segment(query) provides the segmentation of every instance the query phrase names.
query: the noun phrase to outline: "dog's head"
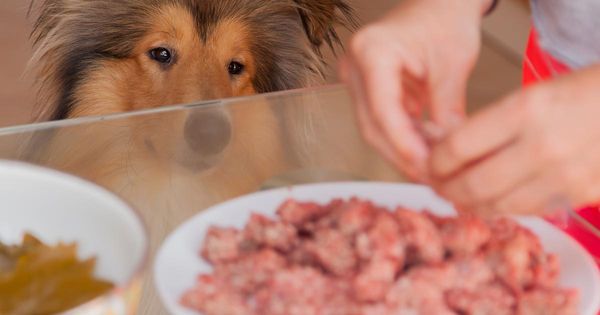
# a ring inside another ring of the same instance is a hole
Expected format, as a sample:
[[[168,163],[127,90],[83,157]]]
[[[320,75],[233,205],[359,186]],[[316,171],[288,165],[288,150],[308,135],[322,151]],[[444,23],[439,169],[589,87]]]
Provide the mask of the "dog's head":
[[[325,67],[321,51],[324,45],[334,48],[339,42],[334,26],[340,25],[352,28],[355,24],[352,10],[344,0],[68,0],[45,0],[39,4],[39,14],[32,35],[36,48],[32,63],[39,71],[41,119],[55,119],[120,112],[159,106],[304,87],[323,79]]]

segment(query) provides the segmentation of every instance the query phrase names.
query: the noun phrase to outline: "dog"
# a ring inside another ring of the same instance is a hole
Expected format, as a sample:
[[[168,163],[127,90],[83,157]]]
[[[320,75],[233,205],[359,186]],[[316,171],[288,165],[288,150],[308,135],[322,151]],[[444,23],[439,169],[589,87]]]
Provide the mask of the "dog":
[[[147,113],[165,105],[186,104],[308,87],[323,83],[327,70],[325,50],[339,51],[342,47],[336,28],[356,29],[357,24],[353,8],[344,0],[43,0],[33,3],[30,12],[36,16],[32,36],[34,52],[29,65],[37,77],[38,103],[37,122],[70,119],[92,119],[99,115],[110,115],[100,123],[47,130],[34,134],[26,147],[23,159],[76,174],[109,188],[143,209],[174,207],[177,202],[166,201],[191,190],[197,199],[177,207],[195,210],[217,197],[222,198],[256,189],[259,182],[293,166],[294,162],[285,148],[293,125],[295,106],[279,111],[265,98],[253,98],[225,108],[220,101],[184,107],[167,107],[159,114]]]
[[[40,3],[39,14],[31,34],[35,49],[31,62],[38,70],[39,104],[38,120],[56,120],[83,116],[112,114],[155,107],[308,87],[323,82],[326,66],[321,48],[326,45],[335,50],[341,43],[334,27],[338,25],[352,29],[356,24],[352,8],[343,0],[85,0],[45,0]]]
[[[31,6],[38,13],[31,36],[35,49],[29,65],[37,73],[38,100],[36,120],[41,121],[123,113],[151,109],[166,105],[194,103],[205,100],[221,99],[307,87],[323,83],[327,69],[322,49],[327,46],[335,52],[341,45],[335,26],[354,30],[357,24],[352,7],[342,0],[69,0],[44,0]],[[229,129],[232,124],[250,134],[263,133],[271,113],[263,112],[259,105],[255,110],[244,113],[244,117],[222,111],[208,114],[191,114],[156,128],[173,131],[173,135],[140,140],[152,154],[163,154],[171,146],[183,147],[204,156],[220,152],[231,140],[226,131],[221,138],[213,136],[215,131]],[[197,159],[187,159],[179,164],[201,169],[207,164]],[[32,146],[39,152],[40,143],[45,144],[51,141],[46,136],[39,138]],[[146,122],[135,127],[138,134],[150,131]],[[173,143],[182,133],[186,144]],[[178,154],[190,156],[188,151]],[[210,142],[204,135],[212,136]],[[291,132],[285,128],[282,133]]]

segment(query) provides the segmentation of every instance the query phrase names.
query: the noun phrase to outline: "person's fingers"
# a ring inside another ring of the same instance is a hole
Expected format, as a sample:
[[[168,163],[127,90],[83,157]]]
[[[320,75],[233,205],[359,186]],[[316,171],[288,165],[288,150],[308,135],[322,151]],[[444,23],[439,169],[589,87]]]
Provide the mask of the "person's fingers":
[[[404,90],[402,103],[409,115],[414,120],[423,121],[427,119],[426,115],[426,111],[430,103],[428,90],[426,82],[418,79],[412,75],[409,71],[404,71],[403,76],[403,88]]]
[[[500,149],[515,140],[522,124],[516,104],[518,98],[514,95],[481,112],[450,133],[446,138],[433,148],[430,163],[431,173],[434,178],[446,178],[472,163]]]
[[[432,83],[431,102],[428,109],[430,113],[431,119],[437,126],[449,132],[462,123],[466,115],[466,102],[467,82],[468,76],[464,74],[452,74],[437,74],[441,77]]]
[[[440,184],[438,188],[440,193],[445,197],[460,204],[470,207],[476,207],[490,202],[504,195],[535,176],[540,172],[538,163],[533,147],[522,141],[517,141],[488,156],[484,159],[464,169]]]
[[[395,151],[394,146],[389,142],[387,137],[383,132],[379,124],[374,119],[368,109],[361,84],[362,82],[352,67],[348,65],[345,75],[347,81],[351,88],[351,93],[355,101],[356,114],[361,132],[366,141],[378,151],[383,157],[383,158],[410,177],[414,179],[422,179],[423,175],[415,168],[413,164],[404,159],[401,154]]]
[[[412,120],[403,104],[402,74],[403,70],[402,60],[395,56],[385,56],[374,54],[370,49],[368,54],[363,56],[361,60],[357,60],[358,70],[361,77],[365,99],[373,117],[394,147],[397,152],[407,161],[418,164],[418,168],[425,169],[425,162],[428,157],[428,149],[424,140],[414,126]]]
[[[420,171],[414,168],[413,164],[403,159],[401,155],[397,154],[391,145],[382,134],[378,127],[364,106],[357,106],[357,115],[362,134],[368,143],[372,146],[381,154],[383,158],[405,174],[407,176],[413,179],[424,180],[424,178]]]
[[[513,190],[502,196],[498,197],[495,201],[481,205],[473,210],[477,213],[488,216],[503,215],[543,215],[548,211],[552,209],[553,203],[557,198],[561,196],[559,185],[549,177],[545,176],[538,176],[520,185]]]
[[[554,182],[559,183],[563,197],[573,202],[578,205],[587,205],[597,203],[600,195],[600,183],[597,178],[600,178],[600,169],[598,162],[598,157],[600,157],[600,147],[594,144],[598,142],[592,138],[585,142],[585,144],[569,149],[546,149],[547,152],[555,150],[559,152],[563,150],[569,154],[560,153],[558,159],[555,157],[550,159],[556,162],[547,167],[546,172],[554,176]],[[561,142],[565,145],[564,140],[556,140]],[[547,154],[544,158],[548,158]]]

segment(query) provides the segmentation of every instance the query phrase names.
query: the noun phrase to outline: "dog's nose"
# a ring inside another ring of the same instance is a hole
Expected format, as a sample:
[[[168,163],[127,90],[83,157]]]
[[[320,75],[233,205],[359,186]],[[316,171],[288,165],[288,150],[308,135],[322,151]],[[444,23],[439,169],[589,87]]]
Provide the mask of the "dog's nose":
[[[230,119],[225,111],[218,109],[211,109],[209,110],[201,110],[190,115],[186,122],[184,130],[184,137],[191,150],[201,156],[211,156],[221,153],[227,147],[230,142],[232,134],[232,129]]]

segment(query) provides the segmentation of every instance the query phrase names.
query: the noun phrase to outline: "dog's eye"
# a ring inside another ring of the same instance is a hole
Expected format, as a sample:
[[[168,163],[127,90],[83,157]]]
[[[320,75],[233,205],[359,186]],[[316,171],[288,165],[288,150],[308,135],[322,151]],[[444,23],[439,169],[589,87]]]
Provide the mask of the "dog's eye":
[[[155,48],[151,50],[150,50],[149,54],[152,59],[160,63],[165,64],[170,64],[172,61],[172,54],[170,50],[166,48],[162,47],[158,47],[160,48]]]
[[[230,75],[240,75],[244,70],[245,66],[239,62],[235,61],[233,61],[229,64],[228,69]]]

